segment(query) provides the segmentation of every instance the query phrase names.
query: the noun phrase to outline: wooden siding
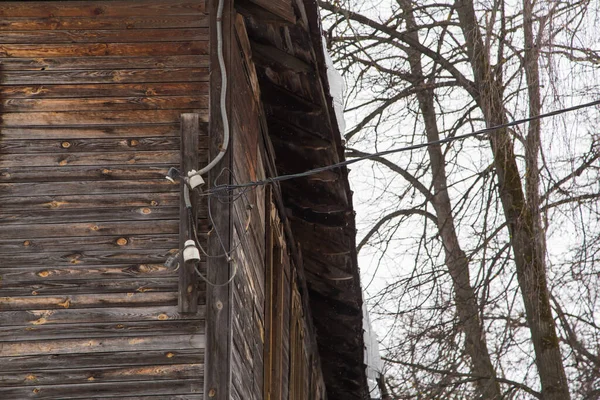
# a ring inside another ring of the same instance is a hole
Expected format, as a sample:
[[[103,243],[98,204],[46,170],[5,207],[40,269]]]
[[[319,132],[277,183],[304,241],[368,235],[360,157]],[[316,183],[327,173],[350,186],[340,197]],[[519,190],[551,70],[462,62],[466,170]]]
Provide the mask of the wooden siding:
[[[180,165],[180,114],[199,113],[203,122],[197,147],[201,164],[207,161],[206,123],[208,119],[208,24],[203,0],[114,0],[106,1],[0,1],[0,399],[118,398],[203,399],[205,306],[200,305],[197,314],[177,313],[178,273],[163,266],[164,261],[179,245],[179,187],[163,179],[169,167]],[[198,211],[201,233],[207,230],[205,206]]]

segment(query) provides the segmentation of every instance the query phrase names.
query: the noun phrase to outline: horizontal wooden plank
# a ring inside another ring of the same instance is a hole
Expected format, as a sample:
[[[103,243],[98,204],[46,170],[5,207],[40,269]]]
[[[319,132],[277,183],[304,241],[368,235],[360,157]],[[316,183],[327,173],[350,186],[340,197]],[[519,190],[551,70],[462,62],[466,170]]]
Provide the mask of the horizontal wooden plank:
[[[207,108],[208,104],[208,96],[197,96],[191,97],[185,96],[145,97],[132,97],[124,98],[120,97],[96,98],[45,99],[14,99],[4,100],[0,102],[3,112],[30,112],[53,111],[111,111],[134,110],[174,109]]]
[[[0,152],[4,154],[23,154],[56,152],[63,153],[92,152],[140,151],[147,151],[152,150],[156,151],[173,150],[178,150],[180,146],[180,140],[176,137],[147,137],[143,138],[126,139],[124,138],[106,139],[43,140],[2,140],[0,143]],[[205,143],[207,136],[203,136]],[[204,146],[206,149],[206,142]]]
[[[78,29],[70,30],[42,30],[20,31],[3,31],[0,37],[0,44],[27,44],[34,43],[39,44],[68,43],[124,43],[147,42],[172,42],[187,41],[208,40],[208,28],[183,28],[181,29],[155,29],[133,30],[82,30]]]
[[[0,200],[6,197],[22,196],[53,195],[67,194],[71,195],[80,194],[126,193],[148,193],[169,192],[179,190],[179,185],[173,184],[165,179],[160,180],[132,181],[91,181],[65,182],[59,185],[55,183],[0,183]]]
[[[199,378],[196,380],[170,380],[148,381],[117,382],[111,383],[97,383],[73,385],[41,385],[33,387],[25,386],[0,389],[0,397],[4,399],[17,399],[21,400],[34,399],[96,399],[100,396],[115,397],[121,398],[123,396],[138,396],[145,399],[149,395],[157,395],[152,398],[173,399],[173,395],[190,393],[197,394],[203,394],[203,381]],[[183,396],[184,399],[189,397]]]
[[[208,18],[204,15],[150,15],[152,16],[110,17],[97,16],[91,17],[62,17],[56,16],[40,18],[30,17],[6,17],[0,16],[0,31],[59,30],[71,30],[75,29],[84,30],[95,30],[100,29],[117,30],[129,30],[171,28],[208,28]]]
[[[0,209],[0,224],[18,224],[22,225],[29,224],[36,224],[43,225],[59,223],[96,221],[127,221],[150,220],[173,220],[179,218],[179,207],[116,207],[112,208],[100,208],[69,210],[51,209],[47,210],[33,211],[26,209],[19,211],[15,211],[7,212]],[[0,259],[0,265],[3,263]]]
[[[167,173],[169,168],[168,166],[127,166],[111,165],[107,168],[105,167],[89,166],[71,166],[59,168],[53,167],[37,167],[33,169],[25,169],[22,167],[0,168],[0,182],[4,183],[35,182],[59,182],[84,180],[88,181],[99,180],[127,180],[134,179],[138,180],[159,179],[163,179]]]
[[[171,221],[140,221],[88,223],[82,223],[50,224],[41,229],[37,226],[31,225],[12,225],[8,226],[0,225],[0,237],[5,238],[21,239],[30,240],[35,238],[93,236],[149,234],[173,234],[178,233],[178,220]]]
[[[189,41],[187,42],[161,42],[139,43],[105,43],[83,44],[46,44],[42,46],[34,44],[4,44],[0,45],[0,59],[5,57],[14,58],[53,57],[84,57],[107,56],[126,56],[130,57],[139,56],[164,56],[187,55],[208,55],[208,42],[204,41]]]
[[[209,56],[201,55],[188,55],[186,56],[146,57],[74,57],[52,58],[4,58],[0,60],[0,68],[4,71],[34,71],[83,70],[93,69],[98,70],[132,69],[167,68],[184,68],[209,67]]]
[[[152,365],[184,364],[191,363],[204,363],[204,349],[173,349],[164,351],[155,351],[149,350],[142,352],[118,352],[67,354],[55,354],[51,355],[39,354],[32,356],[19,356],[2,358],[0,364],[0,373],[21,371],[42,370],[53,370],[63,368],[86,368],[109,367],[118,367]]]
[[[179,199],[179,192],[166,192],[164,193],[140,193],[118,194],[110,193],[98,195],[85,195],[75,196],[71,195],[41,196],[10,197],[2,199],[2,209],[9,212],[26,208],[28,210],[59,209],[77,209],[99,207],[136,207],[177,206]]]
[[[136,16],[177,15],[197,15],[205,12],[205,2],[198,0],[172,0],[168,1],[160,0],[147,0],[135,2],[124,0],[112,0],[110,1],[54,1],[50,2],[44,1],[4,1],[0,3],[0,17],[38,17],[42,18],[55,17],[95,17],[100,16],[104,17],[111,16],[123,17]]]
[[[4,268],[11,267],[46,267],[45,271],[48,275],[41,280],[46,280],[51,275],[50,271],[54,268],[66,268],[76,266],[82,267],[87,266],[100,268],[104,266],[108,267],[123,264],[127,264],[129,268],[136,269],[154,268],[153,264],[161,265],[171,254],[175,249],[135,250],[125,250],[121,249],[110,251],[79,251],[75,248],[66,252],[47,252],[39,253],[38,260],[34,259],[31,254],[15,254],[12,258],[4,257],[0,261],[0,274],[3,274]],[[42,228],[49,228],[53,225],[49,225]],[[60,279],[69,278],[63,275]],[[2,285],[6,284],[3,280]],[[6,278],[10,278],[9,274]]]
[[[195,110],[164,110],[130,111],[98,112],[94,111],[80,112],[50,112],[28,113],[5,113],[0,116],[1,127],[38,126],[57,126],[62,125],[81,126],[117,124],[115,125],[154,123],[159,124],[179,122],[180,116],[183,113],[189,112],[202,114],[202,118],[207,121],[207,110],[193,109]]]
[[[92,294],[80,295],[42,296],[0,297],[0,311],[28,310],[45,309],[68,309],[118,307],[128,307],[173,306],[177,304],[177,292],[131,292],[127,293]]]
[[[4,264],[0,271],[0,275],[2,279],[10,284],[17,282],[38,282],[59,281],[115,279],[172,277],[176,277],[176,271],[172,268],[165,267],[162,263],[150,264],[99,265],[95,266],[80,264],[65,265],[65,263],[56,264],[46,263],[33,268],[32,265],[26,264],[22,267],[6,267]],[[162,253],[160,249],[155,250]]]
[[[0,132],[0,137],[3,141],[10,140],[41,140],[48,139],[61,140],[61,145],[63,140],[76,139],[100,139],[113,138],[111,139],[123,138],[127,139],[145,137],[175,137],[179,136],[180,128],[178,123],[166,125],[115,126],[81,127],[48,127],[30,128],[26,127],[20,128],[3,128]],[[201,130],[200,135],[205,137],[205,130]]]
[[[5,342],[0,347],[0,357],[7,357],[40,354],[46,353],[50,354],[85,353],[115,351],[136,351],[166,349],[164,350],[187,348],[204,348],[204,335],[198,334],[191,335],[146,336],[132,338],[101,338],[87,339],[39,341]]]
[[[91,281],[85,280],[70,280],[39,282],[17,282],[13,283],[7,280],[2,282],[2,294],[8,296],[17,296],[36,295],[57,296],[65,293],[74,294],[96,294],[142,292],[176,292],[178,287],[178,282],[177,278],[164,278],[128,279],[123,279],[119,280],[107,279]]]
[[[92,382],[96,383],[147,380],[184,379],[197,379],[203,375],[203,365],[196,363],[191,364],[154,365],[135,367],[109,367],[89,369],[63,369],[54,371],[44,370],[39,371],[37,370],[8,373],[3,374],[2,382],[0,380],[0,387],[19,386],[54,385],[59,384],[86,384]]]
[[[128,152],[98,153],[88,152],[64,154],[39,153],[34,157],[27,154],[8,154],[0,158],[0,168],[21,167],[35,167],[52,166],[56,167],[75,166],[90,166],[97,165],[109,168],[113,165],[155,165],[159,164],[171,166],[175,166],[179,165],[179,153],[176,151],[139,151],[137,152]],[[206,155],[202,158],[207,159]],[[0,191],[0,195],[4,194]]]
[[[92,250],[101,251],[121,249],[122,250],[134,250],[167,249],[178,248],[178,235],[153,234],[155,235],[120,235],[100,237],[85,237],[63,238],[57,240],[53,238],[41,238],[33,240],[11,239],[4,238],[0,239],[0,254],[11,254],[16,252],[20,252],[26,254],[35,254],[40,252],[77,251],[88,251]],[[135,271],[126,270],[122,273],[134,273]],[[0,259],[7,256],[0,255]],[[120,265],[119,269],[125,268]],[[112,274],[111,270],[107,269]]]
[[[43,340],[54,340],[88,338],[99,338],[120,337],[170,335],[179,334],[204,334],[205,320],[158,320],[154,321],[95,323],[63,324],[48,325],[44,324],[25,326],[0,326],[0,343],[5,342]],[[0,386],[5,385],[4,381],[0,379]]]
[[[198,314],[181,314],[177,312],[176,307],[172,306],[170,307],[134,307],[128,308],[124,307],[69,309],[37,310],[15,311],[6,311],[0,312],[0,326],[32,326],[64,324],[109,323],[124,322],[147,321],[202,320],[205,318],[205,306],[198,306]]]
[[[205,67],[201,68],[177,68],[163,69],[153,68],[147,69],[87,70],[62,70],[56,71],[52,70],[22,71],[11,71],[3,72],[0,76],[0,83],[4,85],[36,85],[42,83],[47,84],[103,84],[120,83],[157,82],[199,82],[208,80],[208,68]],[[73,92],[71,96],[77,96],[77,92]]]
[[[158,96],[185,95],[200,95],[208,93],[208,82],[149,83],[129,84],[116,83],[108,84],[96,84],[76,85],[72,84],[62,85],[50,85],[46,83],[42,84],[37,82],[29,86],[8,86],[0,85],[0,98],[4,99],[19,98],[48,98],[103,97]]]

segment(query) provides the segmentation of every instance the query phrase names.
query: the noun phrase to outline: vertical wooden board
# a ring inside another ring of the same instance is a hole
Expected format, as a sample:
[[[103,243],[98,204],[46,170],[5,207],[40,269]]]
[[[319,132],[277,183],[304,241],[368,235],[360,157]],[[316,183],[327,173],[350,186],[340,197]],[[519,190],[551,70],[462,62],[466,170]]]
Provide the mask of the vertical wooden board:
[[[207,290],[207,308],[205,393],[213,400],[229,400],[232,394],[231,331],[232,322],[231,303],[232,290],[231,285],[216,287],[208,285]],[[210,17],[211,34],[210,41],[211,67],[210,81],[211,85],[210,102],[210,154],[213,158],[223,148],[220,98],[221,86],[221,72],[217,57],[217,42],[216,32],[218,0],[208,0],[208,13]],[[223,254],[222,244],[227,251],[231,246],[231,206],[217,201],[211,201],[209,208],[212,216],[212,233],[209,237],[208,254]],[[222,20],[223,51],[229,83],[227,93],[227,110],[232,112],[232,96],[234,92],[231,88],[235,77],[231,72],[231,56],[234,51],[232,47],[232,30],[233,0],[224,0],[224,10]],[[225,258],[211,258],[208,263],[208,279],[213,282],[222,283],[228,281],[231,269],[229,264]],[[231,151],[228,151],[209,176],[211,185],[221,168],[231,168]],[[231,141],[236,141],[232,134]],[[221,240],[216,236],[217,231]],[[229,148],[233,147],[229,142]]]
[[[187,113],[181,115],[181,173],[185,175],[190,171],[194,170],[198,170],[198,138],[200,130],[200,118],[199,114]],[[198,298],[198,278],[195,271],[195,261],[184,262],[182,256],[180,257],[179,276],[178,299],[179,311],[183,313],[195,313],[197,310]],[[197,224],[196,217],[197,209],[188,208],[185,198],[187,191],[190,201],[190,205],[197,205],[197,195],[184,182],[181,186],[181,198],[179,222],[180,249],[183,249],[187,240],[193,240],[194,232],[190,228],[191,224]]]

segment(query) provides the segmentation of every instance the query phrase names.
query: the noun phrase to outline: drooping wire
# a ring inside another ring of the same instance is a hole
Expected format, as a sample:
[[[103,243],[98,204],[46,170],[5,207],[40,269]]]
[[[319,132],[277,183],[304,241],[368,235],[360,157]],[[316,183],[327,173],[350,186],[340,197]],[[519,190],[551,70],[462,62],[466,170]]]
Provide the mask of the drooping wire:
[[[501,129],[507,128],[523,124],[529,122],[562,114],[593,106],[600,105],[600,100],[594,101],[529,117],[490,127],[464,134],[424,143],[383,151],[354,158],[330,165],[316,168],[303,172],[273,177],[262,180],[252,181],[240,184],[230,184],[216,185],[204,193],[205,196],[223,196],[219,193],[231,193],[233,190],[261,186],[278,182],[309,176],[339,168],[363,161],[388,155],[420,149],[435,145],[439,145],[495,132]]]

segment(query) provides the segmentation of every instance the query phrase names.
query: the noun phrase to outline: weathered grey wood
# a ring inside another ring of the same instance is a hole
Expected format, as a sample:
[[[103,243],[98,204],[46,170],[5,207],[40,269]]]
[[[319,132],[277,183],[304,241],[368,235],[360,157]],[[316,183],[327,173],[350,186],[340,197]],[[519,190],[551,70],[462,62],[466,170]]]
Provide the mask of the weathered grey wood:
[[[204,348],[204,335],[199,334],[187,335],[147,336],[140,336],[134,339],[114,337],[110,338],[106,338],[55,340],[46,340],[19,342],[5,342],[0,349],[0,357],[32,355],[42,353],[58,353],[63,354],[103,352],[114,351],[138,351],[162,349],[171,349]]]
[[[126,381],[147,380],[184,379],[196,379],[202,375],[203,371],[203,364],[172,364],[170,365],[158,365],[135,367],[106,367],[90,369],[64,369],[53,371],[36,371],[38,370],[8,373],[4,373],[2,382],[0,387],[15,386],[29,386],[61,384],[87,384],[91,382],[97,383]]]
[[[147,365],[191,364],[204,362],[204,349],[191,349],[167,350],[148,350],[143,352],[135,353],[125,351],[121,352],[58,354],[43,354],[31,356],[19,356],[3,358],[0,364],[0,374],[5,372],[54,370],[61,368],[87,368],[110,367],[121,367]]]
[[[75,385],[40,385],[33,388],[29,386],[16,387],[0,389],[0,397],[7,399],[17,399],[21,400],[32,399],[84,399],[97,398],[98,395],[102,396],[119,397],[122,395],[136,395],[141,396],[150,395],[167,396],[191,393],[202,394],[203,383],[201,379],[181,379],[179,380],[140,381],[105,383],[94,383]]]
[[[204,320],[205,314],[205,306],[199,306],[197,314],[182,314],[178,313],[175,306],[164,306],[160,307],[118,307],[96,308],[39,310],[15,311],[5,311],[0,314],[1,327],[18,326],[37,327],[41,325],[53,325],[62,326],[66,324],[108,323],[127,322],[190,320]],[[135,358],[129,362],[140,363]],[[2,365],[0,365],[0,371],[2,371]]]
[[[133,221],[111,222],[93,223],[95,222],[63,224],[49,224],[42,229],[35,225],[14,225],[6,226],[0,225],[0,237],[10,237],[16,239],[30,240],[36,238],[91,236],[124,235],[143,234],[156,234],[160,233],[169,234],[173,234],[178,232],[178,220],[171,221]]]
[[[0,152],[5,154],[10,153],[14,154],[45,153],[55,152],[60,153],[97,152],[142,151],[155,151],[178,150],[180,145],[180,138],[170,137],[144,137],[131,139],[122,138],[108,139],[72,139],[68,140],[64,139],[60,140],[53,139],[47,140],[2,140],[0,143]],[[206,147],[206,139],[204,139],[204,144]]]
[[[115,0],[111,1],[55,1],[51,2],[45,1],[3,1],[0,5],[0,17],[39,17],[43,18],[54,17],[92,17],[96,16],[107,17],[130,17],[165,15],[195,15],[205,13],[204,1],[197,1],[175,0],[167,2],[160,0],[131,1],[123,0]]]
[[[26,210],[7,213],[0,210],[0,224],[40,224],[41,220],[44,224],[57,223],[96,221],[119,221],[128,220],[132,221],[139,220],[170,220],[177,219],[179,210],[175,207],[152,207],[130,208],[116,208],[102,208],[71,210],[47,210],[34,212]]]
[[[15,196],[27,196],[27,194],[50,195],[58,195],[62,193],[77,194],[101,194],[107,192],[118,193],[169,192],[174,190],[173,186],[170,182],[164,180],[130,181],[97,181],[90,183],[85,181],[77,182],[66,182],[59,186],[53,183],[0,183],[0,198]]]
[[[207,340],[205,378],[205,393],[213,400],[229,400],[232,392],[231,345],[231,308],[232,285],[216,287],[207,286],[207,325],[206,334]],[[220,110],[221,72],[218,67],[216,29],[211,29],[210,49],[211,61],[211,72],[210,76],[211,92],[210,110],[211,118],[209,128],[211,157],[216,156],[223,146],[222,139],[223,127],[220,117]],[[213,233],[209,238],[208,250],[209,254],[223,254],[223,249],[214,231],[218,230],[226,250],[231,249],[231,236],[230,204],[211,201],[211,212],[214,218]],[[231,71],[231,55],[233,51],[233,0],[224,0],[224,8],[222,21],[223,51],[227,71]],[[231,268],[226,258],[209,258],[207,275],[209,280],[216,283],[224,283],[229,279]],[[231,149],[235,147],[232,138],[227,152],[220,163],[211,172],[209,181],[212,182],[222,168],[232,168]],[[211,26],[216,26],[218,0],[208,0],[207,6]],[[227,105],[230,117],[234,116],[232,106],[232,96],[237,95],[232,92],[230,83],[227,93]],[[232,82],[231,74],[228,81]]]
[[[155,321],[135,322],[117,321],[105,323],[95,323],[50,325],[42,324],[34,326],[0,326],[0,341],[5,342],[43,340],[59,340],[68,339],[91,338],[132,337],[147,335],[154,335],[161,336],[204,333],[204,320],[178,320],[174,321]],[[6,385],[6,381],[1,381],[0,386]],[[3,373],[3,378],[7,377]]]
[[[5,71],[35,71],[82,70],[86,69],[105,70],[125,69],[132,68],[138,69],[161,68],[186,68],[209,67],[209,57],[206,55],[185,55],[183,56],[145,57],[90,57],[36,58],[6,58],[2,59],[2,69]],[[143,34],[143,30],[139,33]]]
[[[200,115],[187,113],[181,115],[181,170],[184,175],[190,171],[199,169],[198,144],[198,138],[200,130]],[[183,258],[180,256],[179,283],[179,298],[178,302],[179,312],[186,313],[195,313],[197,308],[199,292],[198,291],[198,278],[194,269],[194,262],[183,262]],[[181,184],[181,199],[179,213],[179,219],[180,249],[184,248],[185,242],[193,237],[193,233],[190,229],[189,212],[193,213],[191,224],[196,224],[196,217],[197,209],[188,210],[184,200],[185,185]],[[197,204],[197,195],[193,191],[190,195],[191,205]]]
[[[56,30],[70,30],[74,29],[85,30],[105,29],[116,30],[140,30],[157,28],[204,28],[208,27],[208,17],[204,15],[155,15],[144,17],[133,16],[128,18],[95,16],[91,17],[50,17],[40,18],[32,17],[20,18],[0,17],[0,31]]]
[[[111,165],[109,168],[96,166],[72,166],[60,168],[52,167],[39,167],[32,169],[25,169],[20,166],[16,166],[0,169],[0,182],[5,183],[48,182],[83,181],[108,180],[128,180],[132,179],[147,180],[158,180],[165,177],[169,168],[168,166],[133,166]],[[104,202],[103,197],[100,201]]]
[[[176,292],[133,292],[129,293],[100,294],[84,295],[41,296],[0,297],[0,311],[51,309],[121,307],[173,306],[177,304],[177,296]]]
[[[249,0],[254,3],[279,16],[284,19],[292,23],[296,23],[296,19],[292,5],[292,2],[289,0]]]
[[[0,238],[0,258],[9,257],[3,254],[27,253],[34,254],[44,252],[73,251],[74,248],[80,251],[99,251],[119,249],[136,250],[167,249],[178,248],[178,235],[170,234],[155,234],[153,235],[131,235],[119,236],[119,235],[100,237],[85,237],[61,238],[59,241],[54,238],[42,238],[34,240],[10,239]]]
[[[158,193],[154,192],[144,193],[136,193],[124,194],[86,195],[72,195],[9,197],[1,197],[4,210],[8,211],[13,210],[13,211],[27,208],[33,211],[38,210],[53,209],[57,210],[66,209],[75,209],[99,207],[117,207],[122,206],[139,207],[174,206],[178,205],[179,197],[179,193],[175,192]]]

